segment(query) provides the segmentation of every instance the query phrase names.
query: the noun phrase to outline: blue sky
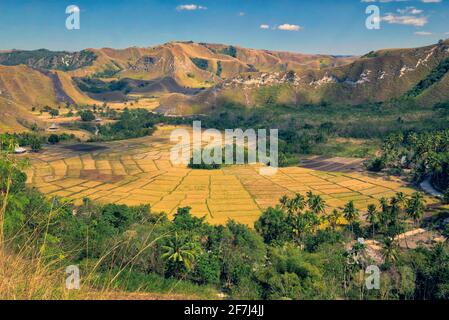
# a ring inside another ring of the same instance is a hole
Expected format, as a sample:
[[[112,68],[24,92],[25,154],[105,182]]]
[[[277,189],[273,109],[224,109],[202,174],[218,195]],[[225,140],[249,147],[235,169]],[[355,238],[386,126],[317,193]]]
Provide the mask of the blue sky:
[[[0,0],[0,49],[29,49],[46,48],[54,50],[78,50],[86,48],[142,46],[146,47],[176,40],[188,40],[231,44],[260,49],[283,50],[307,53],[349,54],[361,54],[377,49],[393,47],[412,47],[435,43],[438,39],[449,38],[449,0],[262,0],[107,0],[98,1],[90,0]],[[69,31],[65,28],[66,8],[70,5],[77,5],[81,11],[81,29]],[[381,11],[381,30],[368,30],[365,26],[367,5],[377,5]]]

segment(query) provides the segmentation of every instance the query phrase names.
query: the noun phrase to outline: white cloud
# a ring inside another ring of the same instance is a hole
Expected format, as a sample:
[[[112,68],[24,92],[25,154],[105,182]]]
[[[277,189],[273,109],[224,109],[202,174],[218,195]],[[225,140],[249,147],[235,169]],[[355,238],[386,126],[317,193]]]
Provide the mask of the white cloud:
[[[418,31],[414,33],[415,35],[422,36],[429,36],[434,34],[431,32],[422,31]]]
[[[377,2],[382,3],[401,2],[407,2],[411,0],[361,0],[362,3],[373,3]],[[423,3],[440,3],[444,0],[419,0]]]
[[[270,27],[270,26],[266,24],[262,24],[261,26],[260,24],[260,29],[269,29]]]
[[[202,5],[192,4],[183,4],[185,5],[180,5],[175,8],[179,11],[188,11],[203,10],[207,10],[207,7],[201,6]]]
[[[415,8],[417,7],[410,6],[403,9],[397,9],[397,13],[398,12],[403,15],[409,14],[413,15],[417,15],[422,13],[425,11]]]
[[[382,3],[399,2],[406,2],[410,0],[361,0],[362,3],[369,3],[378,2]]]
[[[411,26],[421,27],[425,26],[428,22],[428,17],[422,16],[410,15],[408,15],[388,13],[380,19],[382,20],[380,21],[384,21],[390,24],[413,25]]]
[[[298,25],[290,24],[281,24],[283,25],[279,25],[276,29],[286,31],[298,31],[302,29],[302,27]]]
[[[246,15],[246,13],[244,12],[240,12],[239,11],[238,16],[242,17]]]

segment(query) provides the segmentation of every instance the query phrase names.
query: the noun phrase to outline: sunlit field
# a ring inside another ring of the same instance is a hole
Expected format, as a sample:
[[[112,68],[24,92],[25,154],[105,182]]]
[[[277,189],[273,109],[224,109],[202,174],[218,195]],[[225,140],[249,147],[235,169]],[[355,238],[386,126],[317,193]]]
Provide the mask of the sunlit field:
[[[365,210],[369,204],[377,204],[379,199],[393,197],[398,191],[408,195],[415,191],[399,180],[373,176],[358,172],[350,172],[345,165],[328,164],[324,163],[321,171],[299,167],[280,168],[274,176],[264,176],[259,174],[259,165],[231,166],[216,170],[195,170],[182,166],[173,166],[170,160],[170,134],[175,127],[166,126],[159,129],[154,136],[125,141],[97,144],[86,150],[78,145],[50,146],[40,153],[30,155],[32,165],[28,171],[28,183],[50,197],[57,196],[74,200],[80,204],[85,197],[101,203],[113,203],[131,205],[150,204],[154,212],[165,212],[171,217],[179,207],[191,207],[194,215],[201,217],[207,217],[207,221],[213,224],[224,224],[230,219],[252,226],[263,210],[278,203],[280,198],[285,195],[291,196],[297,193],[305,194],[310,191],[317,195],[321,195],[326,202],[328,209],[341,208],[350,201],[354,201],[357,208]],[[351,160],[340,159],[342,163],[350,164]],[[338,172],[339,168],[344,169],[345,172]]]

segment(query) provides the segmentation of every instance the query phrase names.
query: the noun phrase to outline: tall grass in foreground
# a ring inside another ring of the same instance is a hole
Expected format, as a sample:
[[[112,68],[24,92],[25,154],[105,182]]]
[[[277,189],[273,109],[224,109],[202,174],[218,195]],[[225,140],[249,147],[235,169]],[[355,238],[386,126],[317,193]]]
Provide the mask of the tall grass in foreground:
[[[113,243],[101,254],[99,258],[86,265],[80,266],[80,290],[67,290],[66,285],[66,267],[73,262],[69,257],[74,252],[61,252],[51,245],[54,240],[48,230],[54,220],[66,207],[67,203],[54,200],[46,202],[50,207],[49,211],[39,207],[31,209],[27,207],[26,199],[15,189],[18,180],[23,186],[26,176],[21,172],[27,167],[27,162],[19,159],[14,155],[15,141],[3,139],[0,135],[0,300],[55,300],[78,299],[170,299],[189,298],[185,296],[177,296],[175,292],[185,292],[194,295],[202,289],[191,283],[168,279],[155,275],[136,274],[132,272],[135,262],[146,250],[151,250],[157,242],[169,234],[153,236],[151,230],[146,239],[128,258],[123,264],[113,267],[114,257],[122,250],[127,250],[129,245],[126,241],[118,241]],[[152,289],[163,294],[153,294],[147,293]],[[21,214],[27,210],[27,215]],[[134,292],[129,294],[123,291]]]

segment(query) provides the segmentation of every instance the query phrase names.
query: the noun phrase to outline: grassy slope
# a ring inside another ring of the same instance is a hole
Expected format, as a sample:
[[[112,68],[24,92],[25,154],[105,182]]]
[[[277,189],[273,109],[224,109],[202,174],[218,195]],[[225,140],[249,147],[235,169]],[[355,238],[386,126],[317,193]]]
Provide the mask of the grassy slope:
[[[67,276],[64,269],[56,269],[50,265],[47,265],[37,258],[35,259],[24,258],[19,255],[10,253],[3,249],[0,249],[0,299],[3,300],[195,300],[208,297],[198,296],[194,294],[177,294],[178,290],[173,293],[130,292],[110,289],[93,289],[87,284],[82,282],[80,290],[74,290],[70,291],[65,289],[65,280]]]
[[[25,128],[17,121],[24,120],[30,122],[35,122],[36,120],[31,113],[31,108],[34,106],[38,108],[46,105],[53,106],[57,104],[56,98],[52,83],[50,79],[39,72],[25,66],[5,67],[0,65],[0,89],[1,93],[0,98],[0,132],[8,130],[13,131],[19,131]]]
[[[99,104],[99,102],[95,100],[92,99],[78,89],[75,85],[69,74],[61,71],[55,71],[55,72],[60,80],[61,81],[62,87],[66,94],[72,98],[75,102],[82,105],[83,104]]]

